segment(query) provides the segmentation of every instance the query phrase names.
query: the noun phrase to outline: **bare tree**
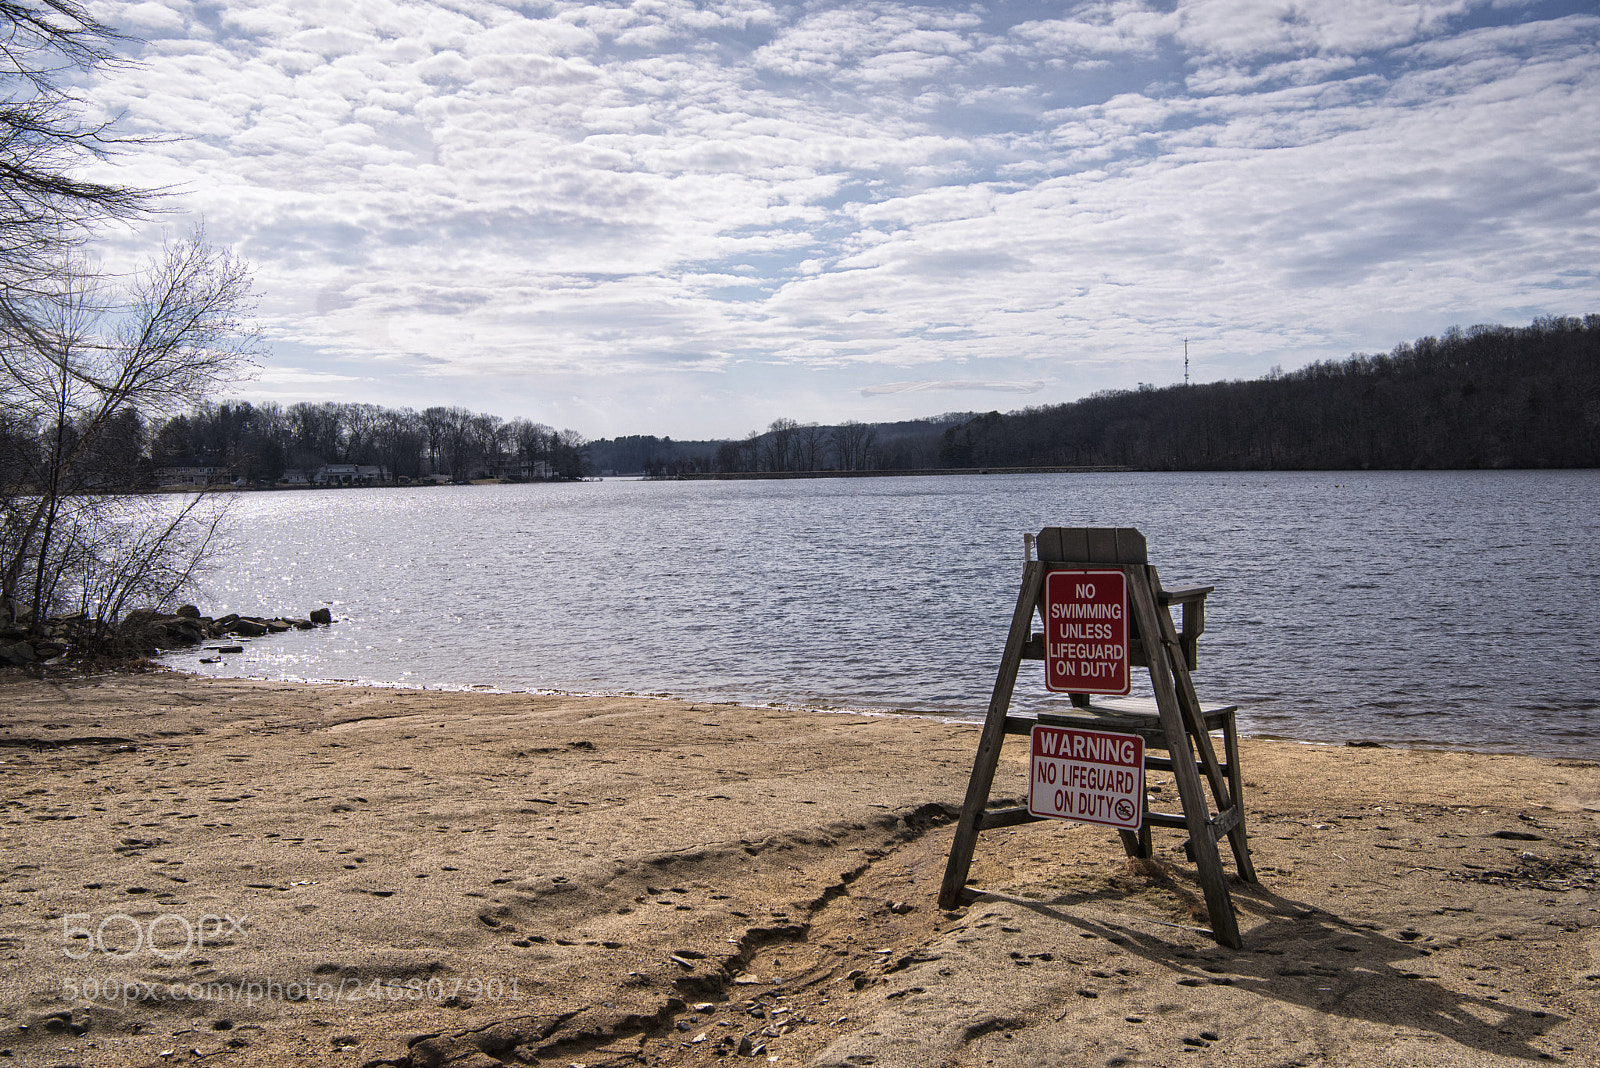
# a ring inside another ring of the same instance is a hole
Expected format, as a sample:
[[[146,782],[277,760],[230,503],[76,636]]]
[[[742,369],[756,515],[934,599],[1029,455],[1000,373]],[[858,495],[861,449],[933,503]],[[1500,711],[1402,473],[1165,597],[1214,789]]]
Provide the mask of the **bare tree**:
[[[793,444],[794,469],[804,471],[821,470],[824,466],[828,431],[814,422],[797,426],[794,431]]]
[[[473,435],[471,429],[472,412],[462,407],[455,406],[443,409],[441,437],[444,461],[453,482],[462,482],[470,480],[472,468],[476,461],[476,455],[473,449]]]
[[[553,453],[552,471],[560,478],[578,479],[584,476],[588,458],[588,443],[586,438],[575,430],[564,429],[557,435]]]
[[[82,104],[66,85],[68,73],[110,65],[116,61],[110,47],[120,36],[94,18],[80,0],[0,0],[0,149],[0,332],[25,338],[43,328],[32,319],[34,301],[59,291],[68,255],[95,224],[138,216],[151,205],[151,195],[136,189],[81,180],[73,174],[84,163],[107,156],[120,143],[105,126],[84,121]]]
[[[553,428],[522,418],[515,418],[507,424],[511,444],[522,470],[548,477],[553,473],[554,455],[559,445],[559,436]],[[544,465],[542,469],[538,467],[540,463]]]
[[[732,473],[742,470],[740,457],[741,453],[740,443],[732,441],[722,441],[716,446],[713,469],[719,472]]]
[[[421,414],[429,474],[436,475],[442,472],[443,457],[446,429],[448,421],[448,409],[441,406],[434,406],[424,410]]]
[[[48,612],[64,603],[83,603],[88,577],[81,561],[114,559],[92,546],[117,542],[121,566],[146,573],[174,567],[166,548],[194,544],[186,531],[194,511],[181,512],[170,530],[157,521],[139,534],[130,526],[121,542],[105,532],[119,525],[107,503],[134,486],[107,480],[107,468],[92,461],[125,438],[152,417],[176,413],[240,376],[260,347],[250,316],[253,306],[248,267],[228,251],[212,247],[198,230],[190,238],[172,243],[120,293],[80,260],[67,260],[56,274],[54,290],[30,296],[24,309],[28,332],[0,334],[0,410],[6,424],[39,427],[36,451],[14,480],[0,487],[0,606],[14,616],[24,598],[32,613],[32,628],[39,631]],[[123,598],[115,597],[84,606],[92,614],[116,613]],[[123,574],[117,589],[139,588],[144,579]]]
[[[471,451],[476,458],[478,470],[489,477],[498,477],[507,437],[504,421],[497,415],[482,413],[469,416],[467,423]]]
[[[391,478],[397,482],[401,477],[414,478],[421,474],[425,437],[422,418],[409,407],[397,410],[379,408],[378,425],[375,440],[376,453],[381,464],[386,467]]]
[[[761,470],[762,437],[759,431],[751,430],[739,444],[738,464],[735,469],[742,472],[756,472]]]
[[[77,622],[79,643],[104,648],[114,636],[115,626],[128,608],[171,605],[206,568],[223,535],[229,497],[208,492],[183,496],[132,494],[95,495],[74,500],[71,510],[71,529],[55,541],[50,602]]]
[[[368,403],[345,403],[340,406],[344,432],[344,445],[342,461],[347,463],[368,464],[376,462],[376,439],[380,429],[381,407]]]
[[[780,417],[772,422],[762,440],[762,452],[767,469],[774,472],[781,472],[793,469],[795,461],[796,434],[800,427],[798,421],[785,417]]]
[[[318,465],[340,461],[343,435],[343,407],[332,403],[299,402],[289,407],[285,413],[291,445],[291,460],[298,466],[310,469]]]
[[[867,424],[852,420],[839,425],[832,430],[833,442],[840,470],[866,470],[869,465],[869,456],[876,440],[876,431]]]

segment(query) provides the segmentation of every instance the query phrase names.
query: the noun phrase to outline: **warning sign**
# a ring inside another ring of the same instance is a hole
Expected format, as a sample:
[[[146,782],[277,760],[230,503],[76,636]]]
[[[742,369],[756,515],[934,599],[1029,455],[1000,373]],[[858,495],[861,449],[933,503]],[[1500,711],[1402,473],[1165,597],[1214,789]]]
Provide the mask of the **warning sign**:
[[[1029,810],[1033,815],[1107,825],[1137,831],[1142,821],[1144,797],[1144,741],[1140,736],[1069,728],[1060,728],[1039,724],[1031,729],[1032,755],[1030,763]]]
[[[1047,573],[1044,585],[1045,653],[1047,690],[1054,692],[1127,695],[1130,691],[1126,576],[1121,570],[1060,570]]]

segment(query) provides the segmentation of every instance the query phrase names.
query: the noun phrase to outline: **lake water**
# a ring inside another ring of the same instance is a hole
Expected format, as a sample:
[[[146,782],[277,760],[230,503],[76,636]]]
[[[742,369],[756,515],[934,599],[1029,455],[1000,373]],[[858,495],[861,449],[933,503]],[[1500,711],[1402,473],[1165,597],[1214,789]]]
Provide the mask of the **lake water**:
[[[199,665],[193,652],[171,656],[174,665],[215,674],[433,687],[661,693],[714,700],[983,716],[1023,568],[1023,534],[1048,526],[1138,526],[1166,585],[1214,583],[1195,681],[1202,699],[1238,703],[1246,732],[1313,741],[1356,741],[1600,757],[1595,721],[1600,671],[1600,471],[1568,472],[1076,474],[711,482],[639,482],[312,491],[240,495],[234,510],[236,543],[221,557],[198,602],[205,614],[300,614],[331,603],[334,627],[258,639],[217,665]],[[1067,700],[1044,692],[1041,664],[1025,662],[1014,705],[1047,709]]]

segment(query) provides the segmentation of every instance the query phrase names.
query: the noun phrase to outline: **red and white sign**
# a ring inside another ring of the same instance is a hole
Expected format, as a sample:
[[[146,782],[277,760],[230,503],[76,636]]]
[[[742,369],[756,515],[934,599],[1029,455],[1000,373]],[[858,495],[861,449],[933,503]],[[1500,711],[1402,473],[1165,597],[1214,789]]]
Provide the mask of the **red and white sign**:
[[[1038,724],[1031,731],[1029,810],[1035,816],[1101,824],[1128,830],[1138,830],[1142,821],[1144,802],[1144,742],[1140,736]]]
[[[1121,570],[1062,570],[1047,572],[1044,583],[1045,661],[1047,690],[1054,692],[1127,695],[1130,691],[1129,649],[1126,577]]]

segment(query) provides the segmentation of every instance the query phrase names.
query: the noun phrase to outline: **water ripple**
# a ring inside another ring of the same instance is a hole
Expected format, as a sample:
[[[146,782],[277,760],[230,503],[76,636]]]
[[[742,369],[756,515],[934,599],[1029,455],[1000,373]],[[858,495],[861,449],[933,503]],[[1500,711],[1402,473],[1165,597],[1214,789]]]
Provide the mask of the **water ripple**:
[[[1214,582],[1197,682],[1204,698],[1238,701],[1247,728],[1315,741],[1348,740],[1599,756],[1593,721],[1600,684],[1600,555],[1600,472],[1522,472],[1051,475],[717,483],[603,483],[251,494],[238,499],[238,541],[207,581],[207,613],[303,611],[330,601],[340,622],[332,629],[259,639],[226,663],[202,668],[183,654],[173,661],[191,669],[274,678],[360,680],[388,685],[661,692],[732,701],[777,701],[982,715],[1016,596],[1024,534],[1048,525],[1132,525],[1145,532],[1165,582]],[[1065,700],[1044,692],[1038,666],[1025,663],[1015,703],[1046,708]]]

